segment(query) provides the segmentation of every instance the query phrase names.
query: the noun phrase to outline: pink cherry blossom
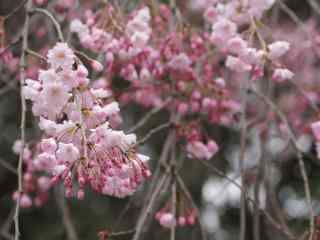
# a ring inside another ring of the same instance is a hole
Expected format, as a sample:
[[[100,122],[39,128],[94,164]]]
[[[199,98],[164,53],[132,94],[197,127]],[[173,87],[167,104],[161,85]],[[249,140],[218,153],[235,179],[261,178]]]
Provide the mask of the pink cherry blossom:
[[[68,46],[66,43],[57,43],[55,47],[48,51],[48,62],[51,66],[51,67],[55,69],[59,68],[63,68],[63,69],[67,68],[71,68],[74,63],[75,56],[73,52]]]

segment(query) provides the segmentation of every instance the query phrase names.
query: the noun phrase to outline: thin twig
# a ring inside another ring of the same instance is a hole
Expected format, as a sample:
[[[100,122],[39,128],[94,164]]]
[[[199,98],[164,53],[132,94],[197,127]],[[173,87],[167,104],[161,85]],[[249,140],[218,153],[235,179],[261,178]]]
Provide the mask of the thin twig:
[[[177,212],[177,205],[176,207],[177,201],[177,197],[176,182],[174,177],[174,180],[171,187],[172,187],[171,192],[172,190],[172,213],[175,218],[176,218]],[[176,224],[173,224],[171,228],[170,240],[175,240],[176,232]]]
[[[128,130],[129,133],[135,132],[137,130],[141,127],[144,126],[147,121],[154,115],[163,109],[171,100],[171,99],[166,100],[163,104],[158,107],[154,108],[147,113],[137,124]]]
[[[310,231],[310,235],[309,239],[311,240],[313,239],[314,227],[314,218],[315,214],[312,205],[312,201],[309,181],[307,175],[305,164],[304,164],[302,152],[300,151],[295,134],[287,118],[280,108],[275,105],[271,100],[259,92],[254,88],[252,87],[251,89],[254,94],[259,98],[267,105],[276,113],[287,128],[289,135],[290,142],[291,142],[296,152],[298,160],[300,170],[304,184],[304,189],[308,204],[309,208],[309,212],[310,216],[309,215]]]
[[[316,103],[311,99],[310,98],[304,90],[304,89],[299,86],[295,81],[291,79],[290,81],[289,79],[290,84],[291,82],[293,86],[295,86],[300,93],[309,103],[311,108],[317,113],[319,113],[320,111],[320,110]]]
[[[162,167],[166,165],[166,161],[168,160],[168,155],[171,148],[172,147],[175,136],[175,132],[174,131],[170,131],[164,143],[160,157],[157,163],[157,166],[153,174],[153,177],[151,182],[149,186],[149,190],[145,197],[145,204],[147,204],[147,202],[150,198],[152,194],[153,190],[160,179],[161,169]]]
[[[74,49],[74,51],[73,49],[74,53],[80,56],[90,63],[91,62],[95,60],[89,56],[85,53],[81,51],[77,50]]]
[[[113,225],[112,230],[113,231],[117,229],[122,220],[125,215],[125,214],[130,208],[134,201],[134,198],[131,198],[122,211],[121,211]]]
[[[111,233],[112,234],[108,235],[111,239],[111,237],[116,237],[125,235],[129,235],[135,233],[136,230],[134,229],[130,229],[132,230],[128,230]]]
[[[31,10],[34,12],[36,12],[41,13],[48,17],[50,19],[54,26],[57,32],[59,40],[62,42],[64,42],[64,39],[60,24],[58,22],[55,18],[48,10],[40,8],[35,8]]]
[[[71,215],[70,210],[67,205],[64,197],[60,190],[62,189],[57,189],[55,193],[56,197],[56,201],[59,208],[61,212],[62,216],[63,224],[65,228],[68,238],[68,240],[77,240],[79,239],[71,218]]]
[[[198,218],[200,228],[202,237],[202,240],[207,240],[207,235],[206,237],[205,229],[204,229],[202,221],[199,207],[198,207],[193,198],[189,190],[183,180],[181,176],[179,175],[178,174],[177,178],[179,186],[187,197],[190,200],[193,207],[196,210]]]
[[[12,220],[15,213],[15,208],[12,208],[7,218],[1,227],[0,232],[1,235],[5,238],[11,240],[15,237],[10,234],[9,233],[10,228],[12,224]]]
[[[318,15],[320,16],[320,5],[314,0],[307,0],[307,1],[312,8],[317,14]]]
[[[48,60],[45,58],[45,57],[38,53],[34,51],[29,48],[27,49],[26,50],[26,51],[28,54],[40,59],[41,60],[45,62]]]
[[[172,207],[171,212],[175,219],[177,219],[177,187],[176,182],[177,178],[176,169],[177,165],[176,156],[176,139],[175,137],[171,151],[171,162],[170,160],[171,171],[172,181],[170,182],[171,184],[171,191],[172,203],[171,201]],[[170,240],[175,240],[176,236],[176,225],[177,223],[171,225],[171,227]]]
[[[242,187],[245,190],[241,192],[240,209],[240,240],[245,240],[246,238],[246,203],[245,199],[246,193],[246,186],[244,172],[245,172],[244,163],[246,150],[247,132],[247,115],[246,117],[247,105],[248,98],[247,91],[248,79],[243,79],[242,90],[241,88],[242,94],[242,107],[243,105],[242,112],[240,126],[241,127],[240,140],[240,148],[239,163],[241,179]]]
[[[261,228],[260,215],[260,210],[259,212],[260,206],[260,194],[261,186],[263,182],[265,169],[265,159],[263,145],[260,140],[260,145],[261,145],[260,149],[262,150],[262,153],[259,159],[258,171],[257,175],[257,179],[255,183],[254,190],[254,201],[256,202],[256,206],[254,206],[254,214],[253,219],[254,217],[254,223],[253,230],[254,240],[260,240],[260,232]]]
[[[9,82],[5,85],[5,86],[0,89],[0,97],[4,95],[9,92],[9,91],[14,90],[16,89],[16,85],[17,85],[15,81],[11,81]]]
[[[156,201],[159,194],[163,189],[163,187],[165,183],[168,178],[168,172],[165,172],[162,177],[155,189],[153,193],[147,206],[143,209],[142,214],[139,218],[136,227],[136,231],[132,239],[133,240],[140,240],[140,236],[142,232],[146,219],[148,218],[152,211],[152,209]]]
[[[16,169],[8,163],[3,159],[0,158],[0,165],[9,171],[17,175],[18,174]]]
[[[23,39],[22,44],[22,50],[20,62],[20,87],[21,109],[20,137],[21,143],[21,148],[17,170],[18,178],[18,192],[19,196],[16,202],[15,215],[14,214],[15,236],[14,240],[19,240],[20,238],[19,220],[20,204],[20,196],[23,192],[22,177],[23,153],[24,155],[25,142],[26,108],[26,101],[23,92],[23,87],[25,82],[26,72],[26,51],[28,48],[28,38],[29,26],[30,16],[28,13],[32,6],[32,0],[28,0],[26,8],[27,13],[25,19],[22,36]]]
[[[150,130],[146,135],[146,136],[139,140],[135,145],[136,146],[142,145],[143,144],[151,137],[158,132],[167,128],[171,126],[172,124],[171,122],[167,122],[167,123],[162,124]]]
[[[28,0],[22,0],[20,4],[8,14],[4,17],[4,20],[6,20],[14,15],[23,7],[24,7]]]
[[[305,25],[295,13],[284,3],[283,2],[282,0],[279,0],[277,1],[281,9],[282,10],[298,25],[308,37],[310,36],[309,32],[306,29]]]

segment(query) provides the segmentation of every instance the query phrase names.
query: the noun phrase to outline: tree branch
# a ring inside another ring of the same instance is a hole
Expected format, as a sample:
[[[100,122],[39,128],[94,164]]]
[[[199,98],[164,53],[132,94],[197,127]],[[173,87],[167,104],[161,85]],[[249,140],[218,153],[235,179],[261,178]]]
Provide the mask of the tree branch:
[[[28,0],[26,8],[27,13],[25,19],[22,36],[22,51],[20,61],[20,87],[21,109],[20,135],[21,144],[21,148],[17,170],[18,178],[18,193],[19,195],[16,204],[15,212],[14,216],[15,230],[15,240],[19,240],[20,238],[19,220],[20,204],[20,196],[23,192],[22,177],[22,173],[23,157],[25,145],[25,128],[26,122],[25,124],[26,116],[26,101],[23,92],[23,87],[25,82],[26,72],[25,74],[26,68],[26,51],[28,48],[28,40],[29,24],[30,18],[29,11],[32,6],[32,0]]]

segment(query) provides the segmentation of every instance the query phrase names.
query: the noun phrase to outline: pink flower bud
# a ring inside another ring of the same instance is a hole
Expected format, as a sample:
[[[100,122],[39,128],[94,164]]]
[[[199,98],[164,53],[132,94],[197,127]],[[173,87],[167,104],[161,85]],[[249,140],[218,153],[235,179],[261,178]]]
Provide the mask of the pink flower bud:
[[[187,224],[192,225],[196,224],[195,223],[195,216],[193,215],[191,215],[187,217]]]
[[[179,225],[181,226],[185,226],[187,222],[186,223],[186,218],[184,217],[179,217],[178,222]]]
[[[83,189],[80,189],[77,193],[77,197],[79,200],[83,200],[85,195],[85,193]]]
[[[71,198],[73,195],[73,193],[72,188],[67,188],[65,194],[65,195],[67,198]]]
[[[278,41],[273,43],[268,46],[270,53],[269,51],[269,55],[270,59],[274,60],[284,55],[290,48],[290,44],[288,42],[282,41]]]
[[[184,115],[188,112],[188,108],[189,108],[187,103],[181,102],[183,103],[179,103],[178,106],[177,110],[180,115]]]
[[[43,192],[48,191],[51,186],[51,182],[49,178],[44,176],[40,177],[37,181],[38,186],[40,190],[41,191]]]
[[[162,214],[162,215],[159,220],[160,225],[167,228],[170,228],[176,224],[176,221],[173,215],[174,214],[169,213],[166,213]]]
[[[95,71],[100,72],[102,71],[104,67],[103,66],[100,62],[94,60],[94,61],[91,62],[91,65],[92,67]]]
[[[213,155],[217,153],[219,149],[219,148],[215,141],[211,140],[207,143],[207,145],[208,149],[211,154]]]
[[[26,194],[22,194],[21,198],[20,199],[20,206],[23,208],[28,208],[32,206],[32,202],[31,198],[27,195]]]
[[[282,69],[278,68],[280,69],[275,69],[274,74],[273,72],[272,80],[276,81],[277,82],[283,82],[283,81],[292,79],[294,76],[294,75],[290,70],[286,69]]]
[[[81,66],[78,66],[77,72],[77,76],[80,78],[86,78],[88,75],[88,70],[83,65],[79,65]]]
[[[225,64],[230,70],[241,73],[250,71],[252,70],[252,66],[251,65],[246,63],[239,58],[231,56],[228,56],[228,57]]]

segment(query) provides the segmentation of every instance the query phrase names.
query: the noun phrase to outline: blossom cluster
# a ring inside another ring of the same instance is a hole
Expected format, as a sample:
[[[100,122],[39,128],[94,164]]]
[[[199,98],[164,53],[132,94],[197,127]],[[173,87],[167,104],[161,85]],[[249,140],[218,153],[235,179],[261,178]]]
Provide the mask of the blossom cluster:
[[[173,202],[171,198],[169,200],[162,209],[161,209],[155,214],[155,218],[163,228],[170,228],[174,226],[184,227],[189,226],[193,226],[196,222],[198,216],[197,215],[197,211],[191,205],[190,199],[189,199],[185,196],[183,192],[177,191],[177,197],[178,201],[175,204],[175,212],[177,213],[173,213]]]
[[[44,171],[51,175],[50,181],[39,180],[47,189],[52,185],[60,181],[65,185],[67,198],[76,194],[79,199],[83,199],[85,186],[90,185],[93,190],[103,194],[122,198],[132,194],[141,183],[145,179],[151,175],[146,163],[149,157],[136,153],[135,147],[136,139],[135,134],[126,134],[122,131],[113,129],[119,124],[119,106],[117,102],[111,100],[111,95],[109,91],[99,88],[91,88],[87,69],[75,55],[72,49],[65,43],[57,43],[47,54],[49,69],[39,71],[39,76],[37,80],[27,79],[23,91],[25,98],[32,101],[32,110],[35,116],[40,117],[39,126],[44,133],[41,141],[35,147],[35,153],[30,164],[29,171]],[[78,182],[77,190],[74,181]]]
[[[263,76],[263,68],[267,61],[272,63],[273,73],[272,80],[281,82],[293,78],[294,74],[286,68],[280,66],[277,60],[286,54],[290,47],[289,43],[285,41],[276,41],[266,46],[266,44],[256,28],[256,23],[262,16],[265,11],[272,7],[274,1],[247,1],[243,3],[232,1],[225,4],[218,3],[214,4],[207,9],[204,15],[205,19],[212,25],[212,31],[210,37],[210,41],[217,47],[228,55],[225,63],[226,67],[238,73],[252,73],[254,78],[259,78]],[[249,30],[251,36],[245,38],[244,34],[239,33],[239,28],[246,23],[252,24]],[[262,50],[253,46],[252,35],[257,34],[261,45]]]

